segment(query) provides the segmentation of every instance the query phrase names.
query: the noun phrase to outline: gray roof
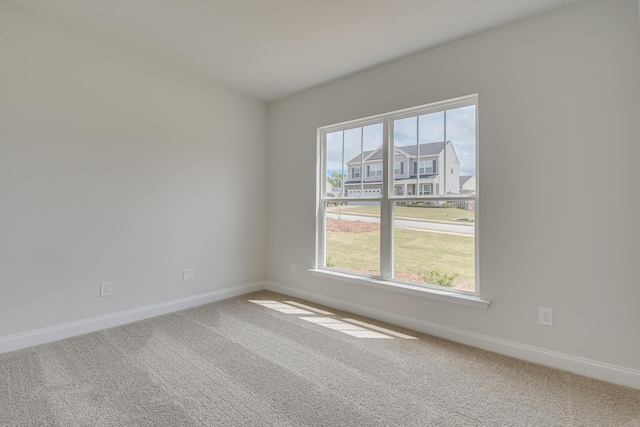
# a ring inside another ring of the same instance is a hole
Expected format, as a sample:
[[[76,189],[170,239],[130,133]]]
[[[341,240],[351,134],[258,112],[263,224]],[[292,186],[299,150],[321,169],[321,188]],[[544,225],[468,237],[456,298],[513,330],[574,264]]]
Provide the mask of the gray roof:
[[[438,155],[443,150],[444,146],[444,142],[434,142],[432,143],[424,143],[419,145],[420,152],[420,156]],[[362,154],[367,161],[382,160],[382,151],[380,147],[375,150],[366,151]],[[417,147],[415,144],[410,146],[396,147],[394,148],[403,152],[410,157],[417,157]],[[357,163],[361,163],[361,154],[359,154],[346,164]],[[369,159],[368,157],[373,154]]]
[[[420,175],[420,179],[428,179],[435,178],[438,176],[437,172],[436,174],[422,174]],[[416,179],[417,176],[415,174],[413,175],[412,175],[408,178],[395,179],[395,181],[400,181],[404,179]]]
[[[461,176],[459,177],[460,183],[460,185],[464,185],[467,181],[473,177],[473,175],[469,176]]]
[[[366,151],[363,153],[358,155],[348,162],[347,163],[347,164],[354,163],[360,163],[362,154],[364,154],[365,159],[366,158],[376,150],[372,150],[370,151]],[[381,153],[381,150],[380,151]]]

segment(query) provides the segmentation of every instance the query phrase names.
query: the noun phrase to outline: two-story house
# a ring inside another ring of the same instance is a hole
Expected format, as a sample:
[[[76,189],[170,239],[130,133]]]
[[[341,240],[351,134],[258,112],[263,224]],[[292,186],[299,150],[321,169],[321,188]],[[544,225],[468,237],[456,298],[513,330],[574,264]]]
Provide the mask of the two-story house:
[[[460,186],[459,174],[460,166],[456,152],[450,140],[445,143],[441,142],[427,143],[411,146],[395,147],[394,160],[394,194],[399,196],[459,194]],[[382,146],[377,149],[365,152],[353,158],[347,163],[348,175],[344,185],[344,192],[347,197],[381,197],[382,166]]]

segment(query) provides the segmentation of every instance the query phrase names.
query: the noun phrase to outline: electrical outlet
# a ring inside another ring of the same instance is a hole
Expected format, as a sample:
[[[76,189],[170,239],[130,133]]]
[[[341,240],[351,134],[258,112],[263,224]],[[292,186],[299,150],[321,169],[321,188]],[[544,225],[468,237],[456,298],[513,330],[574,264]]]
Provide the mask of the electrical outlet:
[[[100,285],[100,297],[106,297],[111,295],[112,287],[112,283],[110,282],[101,282]]]
[[[553,326],[553,309],[549,308],[539,307],[539,324],[546,326]]]
[[[184,269],[183,272],[183,280],[185,281],[190,280],[194,280],[195,278],[195,270],[194,268],[190,268],[188,269]]]
[[[290,269],[291,274],[295,274],[296,272],[296,266],[295,264],[291,264]]]

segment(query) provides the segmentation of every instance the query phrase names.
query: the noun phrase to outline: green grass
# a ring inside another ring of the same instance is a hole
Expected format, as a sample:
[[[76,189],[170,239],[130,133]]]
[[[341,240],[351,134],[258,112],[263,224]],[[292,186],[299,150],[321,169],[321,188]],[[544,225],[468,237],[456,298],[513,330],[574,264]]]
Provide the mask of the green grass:
[[[423,276],[435,269],[443,273],[457,275],[453,283],[454,288],[470,290],[474,290],[475,276],[474,258],[475,249],[473,236],[468,236],[421,231],[396,228],[394,243],[394,277],[404,280],[423,283]],[[378,231],[364,233],[342,232],[327,232],[326,239],[326,253],[332,267],[347,270],[362,272],[375,275],[379,274],[379,241],[380,235]]]
[[[411,230],[396,227],[394,233],[394,260],[395,276],[407,275],[406,279],[414,281],[420,281],[421,277],[415,277],[414,274],[424,275],[434,268],[444,273],[458,275],[454,281],[454,287],[472,290],[475,280],[475,268],[474,264],[475,244],[475,236],[468,236]]]
[[[361,272],[375,275],[379,275],[379,264],[380,256],[379,247],[380,235],[379,231],[373,232],[358,233],[348,232],[330,232],[328,231],[326,235],[326,254],[327,262],[330,266],[341,269]]]
[[[401,206],[395,206],[394,211],[396,217],[435,221],[452,221],[458,218],[462,218],[475,219],[475,213],[456,208],[442,208],[415,206],[417,207]],[[358,206],[354,207],[342,208],[342,214],[362,214],[380,216],[380,206]]]

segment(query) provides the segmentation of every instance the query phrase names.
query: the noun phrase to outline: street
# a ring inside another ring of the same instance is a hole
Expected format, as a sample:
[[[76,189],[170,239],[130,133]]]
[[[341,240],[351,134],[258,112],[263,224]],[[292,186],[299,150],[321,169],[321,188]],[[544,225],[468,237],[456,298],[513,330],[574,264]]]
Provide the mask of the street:
[[[431,231],[462,234],[473,235],[475,234],[475,229],[474,225],[464,224],[455,224],[440,222],[433,222],[418,220],[396,219],[393,224],[398,227]],[[326,212],[327,218],[347,220],[350,221],[379,222],[379,218],[375,217],[350,214],[346,213],[339,214]]]

